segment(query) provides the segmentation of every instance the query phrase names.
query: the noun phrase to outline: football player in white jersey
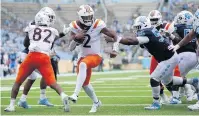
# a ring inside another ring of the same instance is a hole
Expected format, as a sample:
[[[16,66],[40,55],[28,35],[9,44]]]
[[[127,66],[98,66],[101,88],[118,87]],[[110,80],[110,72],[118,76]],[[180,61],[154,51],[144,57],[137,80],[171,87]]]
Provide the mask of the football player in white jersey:
[[[35,81],[37,77],[38,70],[35,71],[34,70],[30,76],[29,76],[27,81],[24,86],[23,94],[21,96],[19,101],[18,102],[18,106],[22,107],[26,109],[30,108],[30,107],[27,102],[26,99],[27,99],[27,95],[32,85]],[[53,104],[51,104],[48,100],[46,96],[46,90],[47,86],[43,78],[42,78],[40,82],[40,98],[38,102],[38,104],[43,105],[49,106],[53,106]],[[55,13],[51,8],[47,7],[43,7],[39,12],[43,12],[44,13],[50,17],[51,25],[53,25],[56,19],[56,17]],[[29,49],[28,49],[30,44],[29,41],[24,41],[24,43],[25,49],[22,51],[21,56],[22,62],[25,59],[29,51]],[[60,34],[59,33],[59,38],[63,37],[64,36],[69,32],[69,28],[66,28],[66,26]],[[35,21],[33,21],[28,25],[35,25]],[[52,65],[52,62],[51,63]],[[55,76],[56,78],[56,75]]]
[[[20,66],[17,75],[16,80],[13,86],[11,93],[11,97],[10,104],[4,111],[8,112],[12,112],[15,111],[15,101],[18,94],[19,89],[21,85],[25,80],[33,71],[37,69],[40,72],[46,83],[49,86],[53,89],[59,94],[64,105],[64,111],[69,112],[69,106],[68,95],[65,94],[60,86],[56,82],[49,55],[52,45],[55,40],[59,35],[57,30],[56,29],[51,27],[52,22],[50,17],[44,12],[40,12],[36,14],[35,19],[35,24],[37,25],[28,25],[30,26],[25,29],[25,31],[28,34],[25,39],[30,42],[29,48],[29,52],[27,56]]]
[[[71,31],[71,37],[73,45],[74,44],[72,51],[79,42],[80,51],[78,56],[79,58],[77,69],[77,74],[78,72],[75,90],[73,94],[69,97],[69,100],[71,100],[74,102],[76,102],[82,87],[88,96],[92,99],[93,103],[93,105],[90,111],[90,113],[92,112],[96,112],[98,107],[101,106],[101,102],[97,97],[91,84],[90,85],[90,81],[92,70],[92,68],[97,67],[100,63],[102,59],[100,52],[101,48],[100,47],[100,37],[101,33],[102,33],[114,39],[115,43],[114,44],[114,51],[117,51],[116,49],[118,48],[120,36],[119,38],[114,31],[110,30],[107,28],[105,22],[100,19],[95,19],[94,16],[94,12],[92,8],[88,5],[81,5],[77,13],[79,17],[79,19],[70,23]],[[109,54],[114,57],[115,57],[116,53],[115,55],[113,51],[113,54]]]
[[[195,37],[198,39],[198,43],[199,41],[199,10],[198,8],[194,15],[193,25],[193,29],[189,32],[190,33],[186,35],[179,43],[174,46],[171,46],[170,49],[174,51],[178,50],[179,48],[187,44]],[[188,109],[193,110],[199,110],[199,90],[197,90],[198,94],[198,102],[196,104],[188,106]]]

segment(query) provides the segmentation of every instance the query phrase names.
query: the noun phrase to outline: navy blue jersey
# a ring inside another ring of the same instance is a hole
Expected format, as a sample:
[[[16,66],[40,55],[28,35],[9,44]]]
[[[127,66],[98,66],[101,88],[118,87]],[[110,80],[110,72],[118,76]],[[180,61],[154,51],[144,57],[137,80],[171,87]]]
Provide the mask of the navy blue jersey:
[[[167,42],[166,38],[163,37],[156,28],[147,28],[149,29],[145,29],[138,31],[137,35],[138,37],[141,36],[147,36],[149,38],[149,42],[141,45],[143,46],[143,47],[147,49],[150,54],[154,56],[157,61],[159,62],[170,59],[174,54],[174,52],[173,52],[169,50],[168,51],[168,46],[171,44]]]
[[[198,40],[199,38],[199,27],[197,27],[195,31],[196,37]]]
[[[193,29],[192,25],[178,24],[179,25],[174,25],[175,29],[175,31],[182,39]],[[181,48],[177,50],[177,53],[188,52],[196,52],[197,45],[196,44],[196,37],[195,37],[191,40],[193,41],[191,41],[186,45],[181,47]],[[178,44],[174,42],[174,46],[176,44]]]

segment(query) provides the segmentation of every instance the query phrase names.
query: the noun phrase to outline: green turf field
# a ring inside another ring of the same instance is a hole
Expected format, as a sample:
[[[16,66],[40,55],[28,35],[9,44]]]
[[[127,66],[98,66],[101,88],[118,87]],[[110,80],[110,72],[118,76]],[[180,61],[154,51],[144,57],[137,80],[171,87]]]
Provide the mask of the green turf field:
[[[106,73],[98,75],[93,75],[91,81],[97,95],[102,102],[102,107],[96,113],[92,115],[199,115],[199,112],[195,111],[190,111],[187,109],[187,105],[195,103],[195,101],[188,103],[183,99],[183,104],[179,105],[166,105],[162,106],[161,110],[155,111],[148,111],[144,110],[144,106],[146,106],[152,103],[151,90],[149,84],[149,76],[147,71],[143,71],[139,72],[128,72],[108,74]],[[11,112],[13,113],[3,111],[5,107],[9,104],[10,96],[10,90],[4,91],[1,92],[1,114],[4,115],[91,115],[88,113],[91,107],[92,102],[88,96],[82,91],[79,96],[78,100],[76,104],[71,104],[71,113],[64,112],[61,106],[62,104],[61,99],[52,89],[48,88],[47,95],[49,99],[56,107],[51,107],[39,106],[37,103],[40,93],[39,84],[40,78],[35,83],[32,90],[30,92],[27,99],[28,103],[33,107],[30,109],[23,109],[16,106],[16,112]],[[74,76],[69,76],[63,77],[58,78],[58,82],[60,83],[64,90],[68,95],[71,95],[74,89],[75,85],[76,77]],[[1,80],[1,86],[3,89],[12,87],[14,80]],[[189,77],[198,76],[199,74],[198,72],[189,73]],[[20,97],[23,91],[19,91],[18,99]],[[169,95],[168,91],[165,92]]]

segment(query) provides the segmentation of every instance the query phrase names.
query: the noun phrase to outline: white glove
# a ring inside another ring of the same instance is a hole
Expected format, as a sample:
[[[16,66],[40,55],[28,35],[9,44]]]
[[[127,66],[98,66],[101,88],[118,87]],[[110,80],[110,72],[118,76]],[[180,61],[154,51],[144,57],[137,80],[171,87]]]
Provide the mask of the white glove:
[[[119,50],[119,43],[117,42],[116,41],[113,45],[113,51],[117,52],[118,54]]]
[[[66,27],[66,25],[64,25],[63,32],[65,34],[67,34],[71,31],[71,27]]]
[[[180,46],[178,44],[174,46],[175,45],[172,45],[168,46],[168,49],[173,51],[174,52],[180,48]]]

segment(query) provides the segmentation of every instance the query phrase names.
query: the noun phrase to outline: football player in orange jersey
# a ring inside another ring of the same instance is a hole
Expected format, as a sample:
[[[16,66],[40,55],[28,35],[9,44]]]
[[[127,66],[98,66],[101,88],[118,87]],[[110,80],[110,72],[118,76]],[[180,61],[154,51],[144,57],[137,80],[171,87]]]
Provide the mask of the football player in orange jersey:
[[[97,67],[100,63],[102,59],[101,54],[100,55],[101,50],[100,45],[101,47],[100,41],[101,37],[100,36],[102,33],[114,39],[115,43],[114,44],[113,50],[114,52],[110,54],[112,58],[116,56],[115,52],[119,50],[118,49],[119,42],[121,38],[117,36],[115,32],[107,28],[105,22],[100,19],[95,19],[94,16],[94,12],[92,8],[88,5],[81,5],[77,13],[79,17],[79,19],[75,21],[72,21],[70,25],[71,29],[71,37],[73,45],[70,49],[73,50],[77,44],[81,44],[78,46],[80,47],[79,58],[77,69],[77,80],[75,89],[74,93],[68,98],[74,102],[76,102],[80,91],[82,87],[88,96],[92,99],[93,103],[93,105],[90,111],[92,114],[92,112],[96,112],[98,107],[101,106],[101,102],[97,97],[91,84],[90,85],[90,80],[92,71],[92,67],[93,68]]]

